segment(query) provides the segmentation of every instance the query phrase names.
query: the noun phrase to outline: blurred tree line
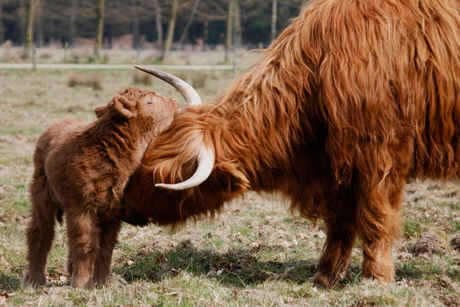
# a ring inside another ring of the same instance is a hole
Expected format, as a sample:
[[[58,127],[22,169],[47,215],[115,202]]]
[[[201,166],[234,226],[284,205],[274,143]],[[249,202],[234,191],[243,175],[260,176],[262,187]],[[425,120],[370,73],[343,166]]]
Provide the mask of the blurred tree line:
[[[9,39],[13,44],[25,46],[25,54],[30,52],[30,48],[34,45],[40,47],[58,42],[73,47],[78,38],[96,39],[95,50],[96,55],[101,47],[111,48],[113,38],[132,33],[132,47],[136,49],[140,46],[141,37],[147,41],[157,43],[158,47],[169,51],[172,43],[187,44],[225,44],[228,50],[231,44],[267,44],[289,24],[299,13],[308,0],[141,0],[0,0],[0,44]]]

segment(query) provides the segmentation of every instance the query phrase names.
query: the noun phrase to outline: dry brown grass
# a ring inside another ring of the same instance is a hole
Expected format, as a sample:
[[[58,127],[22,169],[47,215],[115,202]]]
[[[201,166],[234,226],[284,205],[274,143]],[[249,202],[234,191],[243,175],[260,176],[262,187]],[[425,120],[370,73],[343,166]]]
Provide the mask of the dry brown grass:
[[[141,72],[137,70],[133,73],[133,80],[134,84],[138,85],[138,84],[146,86],[151,86],[153,82],[153,78],[151,75],[144,73]]]
[[[192,86],[195,88],[204,88],[206,84],[206,81],[208,77],[208,72],[198,71],[192,75]]]
[[[66,50],[58,45],[54,45],[49,47],[37,48],[37,54],[38,64],[45,63],[61,63],[65,60],[75,63],[93,63],[97,62],[111,64],[160,64],[159,59],[160,51],[148,48],[141,50],[140,54],[138,59],[136,50],[131,50],[129,45],[126,49],[103,49],[101,52],[101,58],[98,60],[93,57],[94,45],[82,45],[75,48],[69,48]],[[224,52],[222,48],[217,50],[199,51],[172,51],[168,59],[168,64],[181,65],[205,65],[228,64],[224,62]],[[5,44],[0,49],[0,62],[15,63],[24,62],[21,58],[23,51],[23,47],[15,47]],[[237,53],[238,58],[237,62],[240,67],[249,65],[254,62],[254,58],[257,56],[258,52],[253,52],[249,53],[250,49],[242,49]],[[30,59],[25,61],[30,63]]]
[[[82,86],[90,87],[94,89],[95,90],[101,90],[102,88],[102,82],[101,78],[98,74],[90,75],[92,76],[84,75],[78,75],[74,73],[73,73],[69,75],[68,83],[67,83],[69,87]]]

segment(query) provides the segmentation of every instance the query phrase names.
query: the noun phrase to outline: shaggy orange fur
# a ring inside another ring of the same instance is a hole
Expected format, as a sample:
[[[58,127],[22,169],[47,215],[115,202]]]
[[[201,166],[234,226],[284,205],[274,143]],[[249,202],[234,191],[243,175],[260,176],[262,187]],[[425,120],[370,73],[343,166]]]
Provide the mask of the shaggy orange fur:
[[[390,254],[394,238],[399,233],[401,193],[406,180],[414,177],[447,179],[458,176],[460,155],[460,3],[456,0],[311,0],[302,13],[263,54],[251,70],[234,81],[212,106],[188,108],[150,145],[143,159],[143,167],[133,175],[124,198],[140,215],[160,225],[183,223],[190,217],[213,214],[227,201],[249,190],[282,193],[291,203],[291,209],[312,220],[323,219],[327,228],[327,239],[314,282],[329,288],[334,286],[346,271],[355,239],[361,238],[364,256],[362,267],[364,278],[374,278],[384,282],[394,281],[394,269]],[[190,177],[194,172],[198,146],[202,141],[215,151],[215,167],[210,177],[200,186],[184,191],[167,191],[155,188],[153,184],[179,182]]]
[[[170,123],[180,110],[178,103],[173,99],[163,97],[151,91],[134,88],[129,88],[118,93],[106,106],[94,109],[98,119],[90,125],[82,119],[71,117],[57,121],[44,131],[37,142],[34,158],[34,173],[30,191],[32,205],[30,222],[27,230],[28,264],[24,279],[24,285],[40,286],[46,283],[45,267],[54,236],[55,219],[61,220],[62,214],[65,214],[69,249],[68,270],[71,275],[71,285],[80,288],[91,288],[94,283],[104,284],[110,270],[111,258],[121,224],[120,217],[122,209],[120,202],[124,189],[129,177],[140,164],[142,156],[148,145],[159,132]]]

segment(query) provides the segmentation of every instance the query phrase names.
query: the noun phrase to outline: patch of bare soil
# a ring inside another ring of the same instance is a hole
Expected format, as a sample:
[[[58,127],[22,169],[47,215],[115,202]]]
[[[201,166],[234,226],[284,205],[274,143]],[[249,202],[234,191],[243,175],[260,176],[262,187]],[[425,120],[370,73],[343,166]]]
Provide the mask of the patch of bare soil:
[[[359,296],[357,300],[353,302],[353,304],[349,306],[358,307],[379,306],[380,305],[378,299],[378,298],[370,296],[370,297],[363,296]]]
[[[26,224],[27,218],[27,214],[17,215],[14,213],[9,212],[9,213],[4,214],[0,215],[0,223],[4,224],[11,223],[14,221],[18,222],[20,224]]]
[[[446,250],[446,249],[442,242],[438,239],[434,233],[429,232],[421,234],[419,239],[414,245],[411,249],[410,251],[417,256],[424,254],[430,255],[434,254],[441,253]]]
[[[430,289],[442,289],[440,288],[450,289],[457,293],[460,292],[460,287],[458,283],[452,281],[449,277],[444,275],[445,276],[439,276],[437,277],[437,281],[435,280],[423,280],[417,283],[418,286],[423,288]]]
[[[450,242],[450,246],[457,251],[460,252],[460,235],[458,235],[453,238],[452,239]]]
[[[144,256],[145,256],[154,252],[159,251],[163,253],[171,246],[165,241],[160,239],[156,240],[155,239],[151,242],[149,242],[139,249],[138,254]]]
[[[459,297],[453,295],[449,295],[447,296],[441,297],[440,299],[445,306],[454,307],[460,306],[460,302]]]
[[[435,281],[431,280],[422,280],[417,284],[419,287],[428,289],[433,288],[438,288],[439,284]]]

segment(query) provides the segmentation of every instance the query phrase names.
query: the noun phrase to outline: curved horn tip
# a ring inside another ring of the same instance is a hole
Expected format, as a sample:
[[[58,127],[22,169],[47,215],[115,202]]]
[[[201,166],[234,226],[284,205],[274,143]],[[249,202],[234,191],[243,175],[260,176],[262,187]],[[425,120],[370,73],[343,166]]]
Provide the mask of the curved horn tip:
[[[135,68],[142,71],[145,71],[146,68],[136,65],[134,65]]]
[[[176,188],[174,184],[170,184],[158,183],[159,184],[155,184],[155,187],[161,188],[169,190],[181,190],[181,188]]]
[[[155,187],[158,187],[171,190],[184,190],[192,188],[197,186],[204,182],[210,175],[214,167],[214,163],[215,157],[213,150],[206,147],[206,145],[202,144],[200,151],[198,155],[198,166],[194,175],[187,180],[183,182],[174,184],[167,184],[161,183],[155,184]]]

